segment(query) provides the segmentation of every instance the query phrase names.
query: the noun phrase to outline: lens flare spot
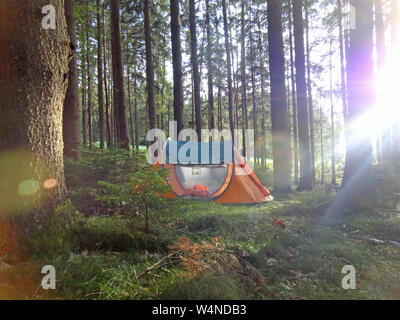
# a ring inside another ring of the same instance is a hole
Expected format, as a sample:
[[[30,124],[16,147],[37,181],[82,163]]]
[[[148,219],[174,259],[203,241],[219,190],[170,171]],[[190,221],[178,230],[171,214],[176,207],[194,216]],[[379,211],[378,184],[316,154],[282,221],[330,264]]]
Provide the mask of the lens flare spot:
[[[22,196],[30,196],[34,194],[40,189],[40,185],[38,181],[34,180],[27,180],[22,182],[21,182],[18,187],[18,194]]]
[[[55,179],[49,179],[43,182],[43,187],[45,190],[49,190],[54,189],[57,185],[57,180]]]

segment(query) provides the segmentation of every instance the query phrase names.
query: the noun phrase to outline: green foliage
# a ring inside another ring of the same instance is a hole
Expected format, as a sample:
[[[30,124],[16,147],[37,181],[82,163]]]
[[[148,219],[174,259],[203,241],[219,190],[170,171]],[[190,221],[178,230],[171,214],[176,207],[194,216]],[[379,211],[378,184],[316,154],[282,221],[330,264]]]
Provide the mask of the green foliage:
[[[26,245],[35,253],[42,256],[52,256],[75,250],[79,245],[77,237],[82,230],[85,223],[85,219],[68,201],[57,206],[53,214],[49,216],[49,219],[44,227],[30,237],[27,241]]]

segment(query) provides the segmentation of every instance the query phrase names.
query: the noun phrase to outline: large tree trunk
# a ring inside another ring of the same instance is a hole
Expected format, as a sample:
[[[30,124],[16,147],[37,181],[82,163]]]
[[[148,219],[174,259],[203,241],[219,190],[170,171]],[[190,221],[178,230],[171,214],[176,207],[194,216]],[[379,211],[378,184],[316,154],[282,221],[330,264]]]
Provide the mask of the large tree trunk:
[[[193,78],[194,100],[196,130],[198,137],[199,141],[201,141],[201,108],[200,85],[200,78],[198,62],[197,45],[196,22],[196,15],[195,4],[194,0],[189,0],[189,15],[190,27],[191,49],[191,58]]]
[[[71,50],[70,55],[69,70],[68,83],[68,87],[64,103],[63,118],[63,129],[64,151],[65,156],[69,157],[77,161],[81,159],[79,151],[80,145],[80,128],[79,105],[79,97],[78,78],[76,50],[77,45],[76,42],[76,38],[74,16],[74,0],[65,1],[65,13],[70,41],[70,46]]]
[[[288,156],[290,152],[290,135],[288,127],[287,101],[286,97],[285,76],[285,66],[282,27],[282,5],[280,0],[270,0],[268,3],[268,28],[270,73],[271,87],[271,109],[272,131],[272,136],[274,176],[274,190],[280,192],[290,192],[290,187],[291,166]]]
[[[213,81],[213,74],[212,51],[212,43],[211,34],[210,11],[210,7],[209,0],[206,0],[206,17],[207,39],[207,58],[208,80],[208,126],[209,130],[213,130],[215,125],[214,114],[214,104]]]
[[[228,104],[229,118],[229,122],[232,138],[233,140],[234,138],[234,131],[233,112],[232,89],[232,80],[231,61],[230,44],[229,39],[228,26],[226,6],[226,1],[222,0],[223,14],[224,26],[225,46],[226,50],[227,70],[227,74],[228,80],[227,78],[228,86]]]
[[[312,189],[312,170],[310,154],[310,143],[308,110],[307,109],[307,95],[305,71],[304,33],[302,12],[303,4],[303,0],[293,0],[294,33],[295,51],[296,80],[297,94],[298,117],[300,150],[300,180],[298,190],[308,190]]]
[[[372,150],[371,133],[367,130],[360,130],[356,124],[369,112],[374,102],[373,59],[373,0],[351,0],[350,3],[355,8],[356,16],[356,27],[350,31],[350,42],[348,62],[347,66],[348,82],[348,97],[349,103],[348,108],[349,136],[351,140],[347,142],[349,144],[348,149],[349,153],[347,157],[344,172],[342,195],[344,196],[347,207],[358,210],[363,204],[370,203],[372,196]]]
[[[29,236],[30,232],[38,229],[46,222],[56,203],[63,199],[66,193],[64,178],[63,153],[63,105],[68,83],[68,58],[70,54],[70,40],[68,36],[63,0],[53,0],[52,4],[57,8],[56,14],[57,28],[53,30],[44,30],[40,24],[40,9],[49,3],[45,0],[26,1],[2,0],[0,5],[1,18],[0,23],[0,156],[0,217],[9,216],[29,216],[23,222],[23,236]]]
[[[114,104],[116,111],[116,122],[118,142],[122,148],[129,149],[129,140],[126,115],[125,91],[123,75],[122,53],[121,46],[121,33],[119,5],[119,0],[111,0],[111,13],[112,35],[112,48],[113,72],[114,94]]]
[[[97,74],[98,82],[98,107],[99,115],[100,145],[100,149],[104,150],[104,104],[103,81],[103,57],[102,40],[101,36],[102,32],[101,24],[100,5],[100,0],[96,0],[97,10],[97,31],[98,49],[97,56],[98,70]]]
[[[173,81],[174,103],[173,101],[174,109],[174,119],[177,123],[177,131],[180,132],[183,128],[183,84],[182,61],[181,46],[180,29],[180,21],[179,0],[170,0],[171,20],[171,36],[172,52],[173,74]]]
[[[299,182],[299,167],[298,165],[299,161],[298,142],[297,109],[296,91],[295,80],[294,62],[293,45],[293,35],[292,30],[293,26],[292,19],[292,11],[291,6],[289,0],[289,42],[290,58],[291,80],[291,87],[293,110],[292,114],[293,130],[293,141],[294,163],[294,183],[296,186]]]

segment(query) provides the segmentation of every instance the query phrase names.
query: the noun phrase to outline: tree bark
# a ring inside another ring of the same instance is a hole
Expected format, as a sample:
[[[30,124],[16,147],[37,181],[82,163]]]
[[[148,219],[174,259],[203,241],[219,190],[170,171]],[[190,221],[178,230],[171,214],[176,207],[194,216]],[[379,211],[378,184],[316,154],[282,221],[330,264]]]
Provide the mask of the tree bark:
[[[103,3],[102,11],[103,21],[103,58],[104,74],[104,78],[105,100],[105,112],[106,130],[107,144],[107,148],[110,148],[112,144],[111,127],[110,120],[110,116],[109,112],[110,108],[110,99],[108,85],[107,76],[107,65],[108,57],[106,47],[106,28],[105,11],[104,6],[105,8],[105,4]]]
[[[270,0],[268,3],[267,16],[268,14],[268,27],[270,75],[271,89],[271,110],[272,132],[273,162],[274,190],[278,192],[290,192],[290,175],[291,177],[290,162],[288,155],[290,152],[290,135],[288,127],[287,100],[286,96],[285,75],[285,66],[282,27],[282,5],[280,0]]]
[[[64,0],[55,0],[51,3],[57,8],[56,13],[57,29],[44,30],[40,24],[40,9],[49,3],[45,0],[25,1],[3,0],[0,4],[1,17],[0,22],[0,168],[0,215],[20,219],[21,235],[27,237],[46,223],[56,204],[66,196],[63,159],[63,105],[68,83],[68,68],[70,49],[70,41],[65,17]]]
[[[333,73],[332,56],[333,52],[332,51],[332,44],[333,40],[331,37],[330,46],[330,64],[329,68],[330,72],[330,88],[331,118],[331,182],[334,186],[335,185],[337,184],[336,179],[336,164],[335,145],[335,130],[334,113],[333,92]]]
[[[232,90],[232,85],[231,58],[229,37],[228,30],[227,12],[226,9],[226,1],[222,0],[223,15],[224,25],[225,47],[226,49],[227,71],[227,75],[228,79],[227,78],[228,86],[228,104],[229,118],[229,122],[231,133],[232,139],[234,139],[234,130],[233,113]]]
[[[294,162],[294,184],[298,186],[299,180],[299,165],[298,138],[297,106],[296,93],[295,76],[294,65],[293,42],[293,35],[292,30],[293,26],[292,17],[292,11],[291,6],[289,0],[289,42],[290,58],[291,80],[291,87],[293,110],[292,114],[293,130],[293,140]]]
[[[206,0],[206,17],[207,39],[207,58],[208,80],[208,126],[209,130],[213,130],[215,126],[214,113],[214,103],[213,82],[213,74],[212,51],[213,48],[212,43],[211,32],[210,13],[210,7],[209,0]]]
[[[303,0],[293,0],[294,33],[295,51],[296,80],[297,94],[298,119],[299,131],[300,153],[299,151],[300,159],[300,180],[298,190],[312,190],[312,171],[310,153],[310,146],[309,123],[307,105],[307,95],[305,71],[304,33],[302,12],[303,4]]]
[[[201,108],[200,85],[200,78],[198,62],[197,45],[196,22],[196,13],[195,4],[194,0],[189,0],[189,15],[190,27],[191,49],[191,58],[193,78],[194,100],[195,114],[196,130],[198,137],[199,141],[201,141],[201,129],[202,125],[201,120]]]
[[[76,40],[74,13],[74,0],[65,1],[65,13],[70,41],[70,52],[68,83],[68,87],[64,103],[63,118],[63,129],[64,151],[64,155],[78,161],[81,159],[79,151],[80,145],[80,128],[79,105],[79,97],[78,78],[76,50],[77,45]]]
[[[130,146],[128,133],[126,113],[125,92],[123,73],[121,42],[121,34],[119,0],[111,0],[111,13],[112,35],[112,51],[114,95],[114,106],[116,110],[116,115],[117,139],[120,148],[129,149]]]
[[[92,85],[90,57],[90,49],[89,24],[89,7],[87,2],[86,7],[86,14],[87,22],[85,28],[86,26],[86,46],[87,44],[86,53],[87,76],[87,92],[88,106],[87,111],[88,125],[89,147],[91,149],[93,145],[93,141],[92,118]]]
[[[311,68],[310,55],[309,32],[309,10],[310,2],[311,1],[307,0],[306,5],[306,39],[307,61],[307,80],[308,102],[309,119],[310,129],[310,145],[311,161],[311,165],[312,183],[315,184],[315,144],[314,123],[314,119],[313,100],[312,91]]]
[[[171,38],[172,52],[173,74],[173,81],[174,103],[173,101],[174,109],[174,119],[177,123],[177,131],[180,132],[183,128],[183,81],[182,64],[181,43],[180,32],[181,34],[180,17],[179,4],[179,0],[170,0],[171,20]]]
[[[101,3],[100,5],[100,0],[96,0],[97,10],[97,42],[98,47],[97,56],[98,70],[97,74],[98,82],[98,100],[99,122],[99,127],[100,135],[99,133],[100,141],[100,149],[103,150],[104,148],[104,104],[103,81],[103,60],[102,37],[101,18],[100,9]]]
[[[245,7],[245,1],[241,0],[241,79],[242,91],[241,95],[242,111],[242,122],[243,156],[246,156],[246,143],[247,145],[246,136],[246,130],[248,129],[247,110],[247,99],[246,94],[247,90],[246,85],[246,70],[245,66],[246,62],[245,47],[245,13],[244,15]]]

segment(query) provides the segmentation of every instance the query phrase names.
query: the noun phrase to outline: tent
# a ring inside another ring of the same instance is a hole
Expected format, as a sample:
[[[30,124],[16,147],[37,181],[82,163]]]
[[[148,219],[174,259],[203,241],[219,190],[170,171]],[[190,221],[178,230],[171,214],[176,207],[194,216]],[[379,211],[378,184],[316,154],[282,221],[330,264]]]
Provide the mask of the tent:
[[[172,189],[172,193],[168,197],[174,198],[178,197],[186,199],[200,199],[206,201],[213,201],[223,204],[254,204],[267,202],[273,200],[273,198],[267,188],[262,185],[257,177],[241,156],[239,150],[235,149],[231,141],[206,143],[197,142],[175,141],[168,139],[158,160],[155,166],[160,166],[168,170],[169,174],[165,179]]]

